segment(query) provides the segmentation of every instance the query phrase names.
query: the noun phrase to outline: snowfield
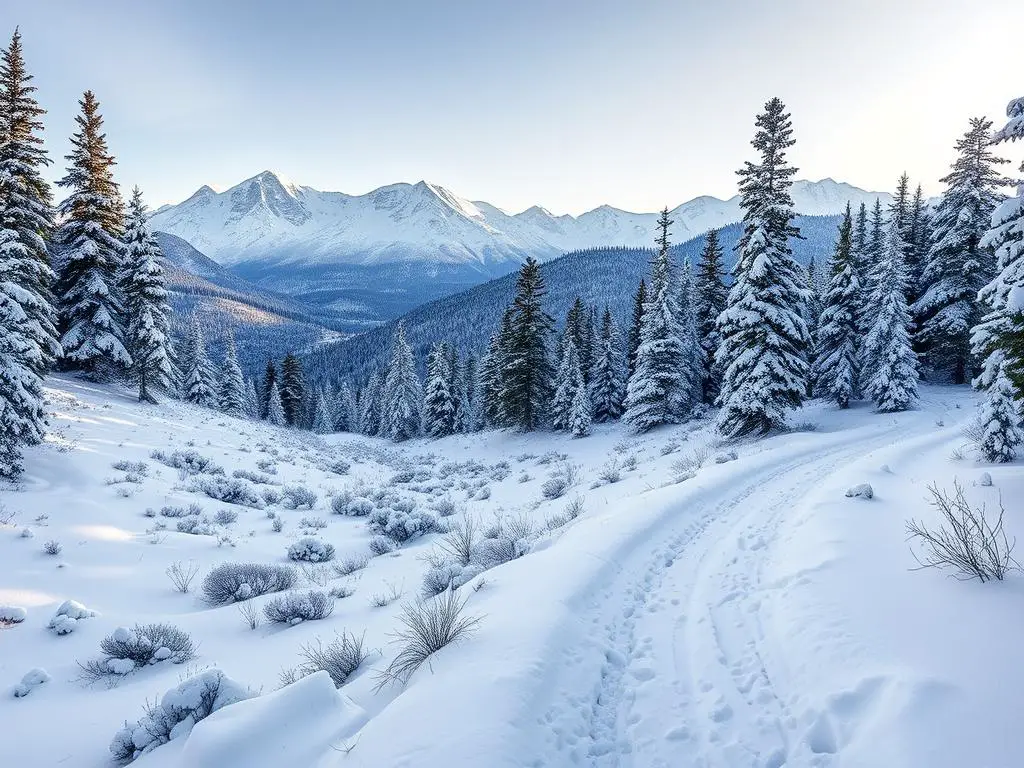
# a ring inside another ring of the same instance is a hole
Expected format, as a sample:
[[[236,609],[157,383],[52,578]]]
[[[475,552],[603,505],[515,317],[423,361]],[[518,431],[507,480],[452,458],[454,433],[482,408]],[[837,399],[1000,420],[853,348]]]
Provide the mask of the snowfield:
[[[176,726],[169,741],[137,757],[140,768],[319,766],[478,768],[588,766],[1014,768],[1024,764],[1016,696],[1024,688],[1022,576],[984,584],[917,567],[904,531],[908,518],[936,522],[926,486],[961,484],[971,502],[1005,506],[1007,533],[1024,538],[1024,475],[1019,464],[991,466],[975,462],[962,429],[975,414],[976,396],[965,388],[924,387],[918,410],[880,416],[861,403],[844,412],[814,401],[792,419],[804,428],[760,441],[722,446],[703,420],[637,437],[618,425],[596,425],[593,436],[485,433],[395,445],[374,439],[283,430],[176,403],[145,407],[120,390],[55,376],[50,379],[51,440],[28,453],[22,486],[0,492],[0,725],[5,766],[110,766],[114,734],[144,717],[146,702],[180,706],[198,691],[195,680],[164,696],[195,674],[227,675],[223,699],[205,719]],[[480,618],[475,633],[433,655],[403,686],[378,677],[394,658],[402,606],[419,599],[442,537],[441,529],[467,517],[519,557],[481,572],[480,561],[460,571],[465,615]],[[204,600],[203,577],[222,562],[292,567],[298,579],[290,589],[217,605]],[[338,690],[324,671],[281,687],[281,671],[300,666],[302,647],[346,633],[362,638],[370,655]],[[195,656],[164,647],[95,675],[104,637],[139,645],[136,626],[166,622],[190,634]],[[326,618],[273,623],[261,618],[267,602],[312,590],[340,594]],[[186,594],[175,589],[165,572],[176,564],[194,577]],[[385,554],[380,535],[408,539]],[[869,483],[872,497],[846,493]],[[254,606],[255,629],[243,614]]]

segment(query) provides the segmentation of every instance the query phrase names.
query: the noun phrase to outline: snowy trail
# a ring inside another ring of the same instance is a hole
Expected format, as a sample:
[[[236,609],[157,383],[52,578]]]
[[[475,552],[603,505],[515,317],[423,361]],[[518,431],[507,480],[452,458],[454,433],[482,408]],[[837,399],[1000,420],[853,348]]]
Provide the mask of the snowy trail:
[[[819,444],[769,461],[741,477],[729,472],[685,497],[669,515],[662,515],[644,537],[654,548],[636,547],[621,553],[619,573],[591,597],[584,614],[575,616],[604,654],[598,670],[587,663],[595,649],[573,644],[565,649],[561,678],[548,684],[547,703],[556,702],[540,715],[546,736],[533,765],[651,766],[747,766],[767,768],[802,765],[827,766],[837,744],[826,728],[811,728],[791,710],[774,674],[786,665],[772,654],[778,649],[767,642],[759,611],[764,590],[784,586],[762,584],[763,569],[782,521],[832,473],[875,449],[916,434],[904,424],[825,446]]]

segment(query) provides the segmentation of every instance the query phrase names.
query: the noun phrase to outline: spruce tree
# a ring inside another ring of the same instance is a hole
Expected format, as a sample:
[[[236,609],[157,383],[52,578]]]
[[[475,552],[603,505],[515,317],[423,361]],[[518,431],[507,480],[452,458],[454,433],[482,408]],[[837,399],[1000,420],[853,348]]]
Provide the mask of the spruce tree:
[[[847,407],[856,390],[860,352],[860,339],[859,314],[861,310],[861,286],[856,270],[853,239],[853,222],[849,203],[840,227],[834,255],[831,262],[831,274],[817,331],[816,344],[817,355],[813,368],[816,395],[834,402],[840,408]]]
[[[867,333],[871,324],[871,312],[868,306],[868,300],[870,293],[870,277],[873,261],[869,224],[866,204],[861,203],[857,214],[853,232],[853,270],[859,282],[861,295],[858,299],[858,314],[857,319],[859,332],[862,339]],[[859,382],[855,387],[855,394],[859,392]]]
[[[519,271],[510,319],[510,337],[503,347],[503,370],[500,400],[502,421],[508,425],[521,431],[530,431],[540,428],[547,420],[552,390],[553,371],[550,357],[549,344],[554,326],[553,320],[545,311],[542,304],[546,291],[538,262],[529,256]]]
[[[247,401],[245,381],[237,357],[233,336],[229,331],[226,339],[224,357],[220,372],[217,396],[217,405],[220,410],[229,415],[242,418],[247,415]]]
[[[786,151],[793,143],[790,116],[777,97],[766,104],[765,112],[756,118],[757,131],[752,144],[760,154],[760,163],[749,162],[739,171],[743,229],[737,249],[739,254],[727,306],[717,321],[722,340],[718,353],[723,369],[718,428],[728,438],[764,432],[785,426],[787,410],[800,406],[806,393],[808,372],[806,354],[810,339],[803,317],[806,290],[803,272],[792,256],[789,239],[800,235],[793,223],[792,199],[789,191],[796,168],[787,165]]]
[[[312,421],[311,423],[312,431],[318,434],[327,434],[334,431],[333,423],[332,410],[328,403],[326,396],[322,388],[319,388],[315,395]]]
[[[123,264],[121,284],[126,320],[126,343],[132,360],[131,373],[137,384],[139,401],[156,403],[155,393],[172,389],[175,377],[170,338],[170,320],[171,312],[159,246],[149,230],[146,209],[140,190],[137,186],[133,191],[123,238]]]
[[[287,422],[281,399],[279,388],[275,381],[270,388],[269,393],[266,420],[269,424],[280,427],[287,426]]]
[[[679,311],[672,289],[672,267],[669,254],[669,227],[672,223],[665,208],[658,219],[659,235],[657,239],[659,250],[653,265],[650,294],[642,310],[640,344],[637,350],[635,368],[627,383],[623,420],[634,430],[642,432],[663,424],[679,423],[687,417],[693,405],[693,393],[685,371],[687,361],[679,324]]]
[[[246,416],[251,419],[256,420],[260,419],[259,402],[259,398],[254,379],[250,378],[246,378],[245,385],[246,411]]]
[[[966,383],[974,374],[970,343],[971,329],[981,321],[982,308],[978,301],[978,293],[992,277],[994,270],[993,250],[980,244],[989,227],[993,211],[1004,196],[998,190],[1009,182],[998,171],[997,164],[1009,162],[996,156],[990,149],[991,120],[972,117],[969,130],[955,144],[959,155],[950,173],[941,180],[947,187],[937,208],[932,222],[934,242],[927,255],[922,275],[923,293],[912,309],[917,322],[920,348],[924,350],[929,367],[944,374],[957,384]]]
[[[882,260],[876,267],[872,282],[873,288],[869,304],[874,309],[874,321],[865,341],[862,361],[864,394],[875,402],[879,412],[901,411],[912,407],[918,398],[918,365],[911,341],[912,320],[906,301],[906,288],[905,245],[897,222],[893,219],[888,226]]]
[[[707,367],[703,348],[699,342],[695,309],[695,292],[692,275],[693,270],[689,258],[684,258],[679,274],[678,313],[678,331],[683,354],[681,369],[683,384],[686,390],[687,412],[703,400],[704,374]]]
[[[624,395],[624,389],[618,332],[613,320],[610,309],[606,306],[603,317],[596,360],[591,385],[591,399],[593,406],[593,420],[600,423],[618,419],[622,414],[622,402]]]
[[[302,427],[303,411],[307,397],[305,379],[301,362],[295,355],[289,352],[282,361],[279,387],[279,391],[285,416],[286,422],[289,426]]]
[[[924,197],[920,183],[916,188],[910,207],[907,231],[907,241],[908,262],[916,265],[916,281],[920,290],[921,276],[927,262],[927,255],[931,247],[932,235],[932,224],[927,201]]]
[[[181,358],[180,370],[181,376],[179,387],[180,396],[187,402],[209,407],[213,407],[216,403],[213,368],[206,352],[204,338],[198,316],[193,316]]]
[[[383,390],[381,417],[381,435],[397,442],[414,437],[420,433],[422,414],[423,395],[412,350],[407,341],[403,322],[399,322],[396,330]]]
[[[979,292],[979,298],[989,310],[972,332],[972,345],[976,355],[984,359],[982,371],[974,382],[975,386],[986,388],[993,384],[999,368],[1005,361],[1007,375],[1024,386],[1024,180],[1018,182],[1016,195],[1001,202],[993,212],[990,227],[981,241],[981,247],[994,249],[996,257],[995,277]],[[1007,108],[1008,123],[995,133],[992,140],[994,144],[1024,138],[1024,97],[1011,101]],[[1019,169],[1024,177],[1024,162]]]
[[[641,329],[644,306],[647,302],[647,287],[645,282],[642,278],[635,294],[631,322],[627,337],[627,352],[628,376],[632,376],[635,370],[637,353],[641,340]]]
[[[592,421],[592,405],[586,385],[582,383],[582,371],[580,378],[581,384],[576,391],[571,404],[570,412],[566,429],[575,438],[583,437],[590,434]]]
[[[54,238],[61,264],[56,289],[59,307],[60,340],[65,366],[99,379],[121,374],[133,362],[124,344],[123,307],[117,292],[116,280],[120,264],[121,204],[117,186],[113,179],[112,168],[115,162],[108,150],[98,103],[91,91],[86,91],[80,102],[82,113],[75,118],[79,129],[71,139],[73,150],[66,158],[69,162],[66,176],[57,183],[69,189],[71,194],[60,206],[62,223]]]
[[[870,278],[875,272],[877,265],[883,260],[886,231],[886,221],[882,208],[880,200],[876,198],[870,217],[867,247],[866,274]]]
[[[720,339],[717,327],[717,318],[725,308],[729,292],[724,283],[723,253],[717,230],[710,230],[707,234],[704,247],[700,257],[695,285],[694,313],[698,336],[703,352],[702,401],[707,404],[714,403],[718,395],[721,378],[721,370],[716,357]]]
[[[586,385],[583,378],[577,347],[569,328],[567,328],[562,341],[561,362],[556,377],[556,387],[551,407],[553,427],[558,430],[572,431],[582,417],[575,411],[584,399],[589,409],[589,398],[586,394]],[[586,420],[589,428],[590,416],[588,411]],[[581,390],[585,391],[581,397]]]
[[[1002,360],[998,365],[991,385],[988,389],[979,416],[979,424],[981,428],[981,437],[979,448],[986,461],[1003,463],[1011,461],[1016,457],[1017,447],[1022,441],[1021,421],[1024,417],[1021,413],[1012,384],[1007,374],[1006,361]]]
[[[334,409],[332,415],[333,432],[359,432],[356,403],[350,385],[346,382],[342,382],[337,391],[334,398]]]
[[[259,391],[259,418],[266,419],[271,392],[277,385],[277,377],[276,368],[273,361],[268,360]]]
[[[447,344],[441,343],[432,345],[427,357],[427,375],[425,391],[423,417],[424,431],[429,437],[438,438],[456,433],[457,401],[452,389],[454,378],[452,368],[453,361]]]
[[[470,432],[475,431],[477,422],[475,407],[475,394],[477,375],[477,365],[475,357],[471,354],[467,354],[461,365],[457,365],[455,373],[456,388],[456,432]]]
[[[364,434],[370,436],[376,436],[380,434],[382,423],[381,417],[383,386],[383,381],[379,371],[374,369],[369,378],[360,401],[360,431]]]

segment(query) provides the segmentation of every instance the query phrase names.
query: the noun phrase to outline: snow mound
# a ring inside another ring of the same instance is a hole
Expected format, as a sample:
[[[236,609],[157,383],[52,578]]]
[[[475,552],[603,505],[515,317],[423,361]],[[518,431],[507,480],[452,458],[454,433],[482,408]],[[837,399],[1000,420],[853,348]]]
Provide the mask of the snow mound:
[[[321,765],[324,754],[336,754],[333,750],[362,726],[367,719],[364,711],[336,690],[328,673],[321,671],[297,681],[275,692],[221,709],[195,726],[179,751],[159,750],[136,764],[145,768],[221,768],[225,766],[244,766],[248,768],[279,768],[283,765],[304,766]]]
[[[979,478],[978,483],[979,486],[988,487],[992,486],[993,482],[990,473],[986,472],[982,472]]]
[[[97,616],[98,613],[73,600],[65,600],[58,608],[54,616],[47,625],[56,635],[66,635],[72,633],[75,629],[78,621]]]
[[[16,606],[6,605],[0,605],[0,622],[15,624],[23,622],[27,616],[27,612],[25,608]]]
[[[50,681],[51,677],[43,668],[34,668],[25,674],[19,684],[14,687],[13,695],[18,698],[28,696],[36,687]]]
[[[873,499],[873,489],[871,485],[866,483],[856,485],[848,489],[845,494],[846,497],[854,498]]]

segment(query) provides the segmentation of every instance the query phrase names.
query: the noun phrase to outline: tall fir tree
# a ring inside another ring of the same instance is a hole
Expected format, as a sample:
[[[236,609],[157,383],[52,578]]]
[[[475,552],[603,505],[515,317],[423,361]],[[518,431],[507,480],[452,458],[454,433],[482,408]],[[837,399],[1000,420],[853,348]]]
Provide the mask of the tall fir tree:
[[[273,361],[268,360],[260,387],[259,394],[259,418],[263,419],[267,418],[268,407],[271,393],[277,386],[277,371]]]
[[[342,382],[335,393],[332,419],[333,431],[340,432],[359,432],[357,409],[351,386],[346,382]]]
[[[382,423],[381,417],[383,390],[383,381],[379,370],[373,370],[365,387],[359,404],[360,408],[360,431],[369,436],[376,436],[380,434]]]
[[[510,346],[513,330],[512,324],[514,312],[513,306],[509,306],[503,313],[498,332],[492,335],[489,341],[488,348],[481,360],[478,377],[478,389],[481,402],[478,408],[480,422],[480,426],[499,427],[508,426],[508,421],[504,413],[503,392],[508,352]]]
[[[903,411],[913,406],[918,398],[918,361],[911,342],[912,319],[906,302],[906,285],[905,246],[897,221],[891,220],[888,225],[882,259],[876,267],[873,277],[870,304],[874,309],[874,321],[864,343],[862,363],[864,394],[874,401],[880,412]]]
[[[576,410],[579,406],[580,390],[586,390],[586,384],[583,378],[577,345],[568,326],[562,340],[561,360],[556,377],[556,387],[551,405],[553,427],[557,430],[572,431],[579,420]],[[590,415],[588,411],[586,424],[590,424]],[[584,394],[589,409],[589,397]]]
[[[971,118],[969,130],[955,143],[958,155],[951,172],[941,180],[947,187],[933,217],[933,244],[927,255],[922,274],[923,293],[911,309],[917,322],[919,346],[925,353],[928,366],[958,384],[966,383],[975,374],[970,342],[971,329],[980,322],[984,310],[978,301],[978,293],[993,276],[995,261],[992,248],[980,244],[989,227],[993,211],[1005,196],[998,191],[1009,183],[998,170],[998,165],[1009,161],[996,156],[990,148],[991,121],[983,118]]]
[[[706,369],[706,361],[703,347],[699,341],[695,308],[696,301],[692,266],[688,257],[684,259],[679,271],[678,310],[678,327],[683,356],[681,369],[683,385],[686,389],[687,413],[703,400],[704,373]]]
[[[869,277],[873,275],[877,266],[883,260],[886,231],[886,220],[880,200],[876,198],[870,217],[867,247],[866,273]]]
[[[873,260],[870,230],[866,203],[861,202],[856,217],[853,232],[853,270],[858,279],[861,291],[858,300],[858,311],[857,320],[859,332],[862,338],[867,335],[871,322],[871,312],[868,306],[868,298],[870,294],[870,277]],[[855,386],[855,396],[860,391],[858,382]]]
[[[786,162],[786,150],[793,145],[791,120],[781,100],[773,98],[756,121],[757,130],[752,145],[760,154],[760,163],[747,162],[739,172],[741,203],[744,212],[743,233],[737,247],[739,255],[726,308],[717,321],[722,340],[718,353],[724,371],[719,403],[718,429],[729,438],[770,431],[785,425],[787,411],[800,405],[806,393],[808,370],[806,355],[810,339],[803,317],[806,290],[803,272],[792,256],[789,239],[800,235],[793,223],[793,202],[789,191],[796,169]]]
[[[663,424],[680,423],[688,416],[693,405],[692,391],[685,369],[687,361],[679,323],[679,310],[673,291],[672,268],[669,252],[669,228],[672,223],[666,207],[662,212],[657,223],[659,235],[656,241],[659,249],[653,264],[649,298],[643,307],[641,322],[640,342],[636,355],[635,368],[627,383],[623,420],[635,431],[642,432]]]
[[[70,190],[70,194],[60,207],[62,223],[54,237],[60,265],[56,290],[59,307],[60,340],[64,363],[69,369],[81,371],[94,378],[105,378],[122,373],[133,363],[124,343],[123,310],[116,284],[120,262],[121,204],[117,185],[113,179],[112,168],[115,162],[108,149],[98,102],[91,91],[86,91],[80,102],[82,113],[75,118],[79,129],[71,139],[72,145],[67,173],[57,184]]]
[[[422,418],[423,393],[418,375],[412,350],[407,341],[403,322],[399,322],[396,330],[383,390],[381,417],[381,435],[397,442],[412,438],[419,434]]]
[[[283,407],[278,385],[275,381],[269,389],[267,411],[265,419],[269,424],[280,427],[288,426]]]
[[[278,387],[284,411],[286,423],[290,426],[301,427],[307,398],[306,383],[301,361],[293,354],[289,352],[282,361],[280,373],[280,379]]]
[[[861,309],[861,286],[856,270],[853,236],[853,222],[851,209],[848,203],[839,231],[834,254],[830,264],[831,273],[816,336],[816,357],[813,368],[816,395],[834,402],[840,408],[846,408],[856,391],[860,354],[860,335],[859,316]]]
[[[710,230],[707,234],[704,247],[700,257],[695,285],[694,311],[698,337],[704,354],[703,361],[702,401],[707,404],[714,403],[718,395],[722,372],[716,356],[721,339],[717,327],[717,318],[726,307],[728,291],[724,283],[723,253],[717,230]]]
[[[635,370],[637,351],[641,342],[641,328],[644,307],[648,299],[646,282],[641,279],[634,297],[633,309],[627,337],[627,376],[632,376]]]
[[[910,206],[908,225],[906,229],[908,262],[915,265],[914,279],[918,286],[918,291],[920,294],[921,276],[927,262],[927,255],[931,247],[932,235],[932,223],[928,204],[920,184],[916,188]]]
[[[318,434],[327,434],[334,431],[332,408],[329,406],[327,398],[322,388],[318,388],[314,397],[313,415],[311,425],[312,431]]]
[[[600,423],[616,420],[622,415],[622,402],[624,395],[624,388],[618,331],[614,323],[610,309],[606,306],[603,317],[591,387],[591,399],[593,407],[593,420]]]
[[[476,358],[471,354],[467,354],[461,364],[456,363],[453,377],[454,381],[456,406],[456,416],[455,423],[457,432],[473,432],[476,428],[475,400],[474,396],[477,376],[477,365]]]
[[[260,420],[259,397],[254,379],[250,378],[246,378],[245,384],[246,410],[245,416],[253,420]]]
[[[509,426],[522,431],[536,430],[546,424],[553,388],[553,373],[549,346],[555,323],[543,308],[543,301],[546,291],[538,262],[529,256],[519,271],[510,319],[510,337],[503,350],[504,363],[500,399],[502,420]]]
[[[238,360],[233,335],[229,332],[226,339],[223,363],[221,367],[218,385],[217,400],[218,408],[226,414],[240,418],[244,418],[247,414],[247,401],[245,381]]]
[[[175,375],[171,342],[171,308],[165,284],[165,275],[159,246],[149,229],[146,209],[140,189],[136,186],[130,202],[123,240],[123,267],[121,275],[121,289],[126,317],[126,341],[132,361],[131,372],[138,387],[138,400],[156,403],[156,392],[165,392],[172,389]]]
[[[1001,366],[1017,386],[1017,398],[1024,396],[1024,180],[1019,180],[1015,195],[1001,202],[992,213],[990,226],[979,245],[994,249],[996,257],[995,277],[979,292],[979,300],[986,304],[989,310],[972,332],[972,344],[974,351],[984,362],[981,372],[973,383],[980,388],[988,388],[993,384]],[[1024,139],[1024,97],[1010,101],[1006,111],[1008,122],[991,137],[994,144]],[[1024,162],[1019,169],[1024,178]]]
[[[820,282],[819,266],[813,253],[810,258],[806,269],[807,287],[807,297],[805,302],[803,315],[810,339],[807,354],[807,362],[813,372],[816,355],[816,343],[818,332],[818,326],[823,307],[823,300]],[[812,396],[814,376],[808,376],[808,396]]]
[[[184,400],[191,403],[214,408],[216,403],[213,368],[206,351],[205,341],[198,316],[193,316],[189,326],[189,331],[180,360],[180,376],[179,393]]]
[[[427,374],[424,399],[423,418],[424,431],[429,437],[438,438],[456,433],[457,424],[457,400],[452,388],[456,382],[453,367],[454,361],[449,346],[442,342],[432,346],[428,354],[427,363]]]
[[[43,402],[43,378],[59,353],[51,291],[52,276],[46,244],[53,226],[49,189],[40,172],[49,162],[42,145],[40,116],[45,113],[36,101],[30,75],[26,72],[19,33],[16,29],[9,46],[0,53],[0,478],[14,479],[22,472],[22,448],[42,441],[46,424]]]

